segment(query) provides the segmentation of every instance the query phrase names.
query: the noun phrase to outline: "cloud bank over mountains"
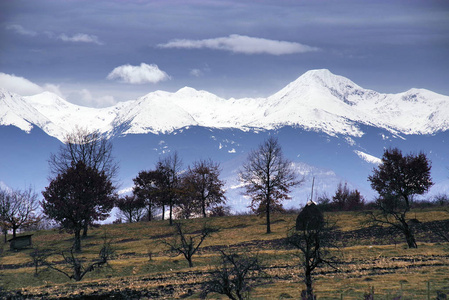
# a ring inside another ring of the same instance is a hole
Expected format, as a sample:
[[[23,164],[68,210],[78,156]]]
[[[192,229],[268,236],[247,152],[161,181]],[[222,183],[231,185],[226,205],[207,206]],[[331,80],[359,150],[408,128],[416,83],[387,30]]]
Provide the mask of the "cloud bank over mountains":
[[[61,97],[63,96],[58,86],[53,84],[46,84],[43,86],[38,85],[23,77],[7,74],[0,72],[0,87],[23,96],[28,96],[38,94],[47,91],[54,93]]]

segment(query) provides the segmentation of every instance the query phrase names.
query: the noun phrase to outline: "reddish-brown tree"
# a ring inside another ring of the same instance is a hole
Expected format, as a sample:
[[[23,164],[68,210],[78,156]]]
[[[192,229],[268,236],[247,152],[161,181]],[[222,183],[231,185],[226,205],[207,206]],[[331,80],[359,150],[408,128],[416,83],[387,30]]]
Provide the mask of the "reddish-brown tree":
[[[80,235],[81,231],[84,227],[84,221],[87,217],[91,220],[103,220],[107,218],[114,205],[115,196],[113,193],[114,189],[111,182],[105,174],[91,167],[86,166],[81,160],[74,164],[63,173],[58,175],[43,192],[44,199],[42,203],[43,212],[50,218],[59,223],[66,231],[75,233],[74,250],[80,253],[81,249]]]
[[[112,154],[113,146],[111,141],[97,131],[92,131],[78,127],[74,131],[65,135],[64,139],[64,143],[56,154],[52,153],[49,160],[49,165],[52,176],[56,176],[63,173],[75,163],[81,161],[87,166],[95,169],[105,174],[109,180],[113,181],[117,174],[119,167]],[[93,220],[89,219],[85,219],[83,227],[83,236],[87,236],[88,228],[93,224]]]
[[[332,202],[331,204],[332,208],[338,211],[344,210],[346,211],[359,210],[363,209],[365,202],[359,191],[356,189],[351,191],[347,186],[347,183],[343,186],[341,182],[338,186],[334,196],[332,198]]]
[[[431,166],[424,152],[417,155],[409,154],[404,157],[399,149],[395,148],[385,150],[382,159],[382,164],[373,170],[373,174],[367,178],[371,183],[371,187],[378,192],[379,197],[375,203],[381,213],[371,212],[370,215],[372,222],[386,224],[393,226],[404,234],[409,248],[417,248],[417,246],[412,228],[408,223],[406,214],[410,211],[412,196],[423,194],[433,185],[430,174]]]

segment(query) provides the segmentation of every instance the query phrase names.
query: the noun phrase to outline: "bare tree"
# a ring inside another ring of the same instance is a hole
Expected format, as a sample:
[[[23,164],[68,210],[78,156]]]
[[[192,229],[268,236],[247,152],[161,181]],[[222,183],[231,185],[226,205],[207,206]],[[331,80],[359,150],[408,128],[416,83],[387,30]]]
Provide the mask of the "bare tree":
[[[49,256],[53,254],[50,249],[43,249],[37,246],[34,246],[32,252],[29,253],[29,254],[33,262],[33,265],[35,269],[34,276],[36,278],[39,274],[39,267],[48,264],[47,260]]]
[[[195,206],[199,208],[203,217],[207,217],[207,209],[209,209],[216,205],[224,203],[226,199],[223,191],[224,182],[219,179],[220,171],[220,167],[218,163],[214,163],[211,159],[207,160],[201,160],[193,162],[193,167],[189,167],[186,174],[182,178],[182,183],[183,190],[188,200],[194,202]]]
[[[9,227],[6,222],[6,219],[9,214],[11,204],[10,195],[10,191],[5,191],[7,190],[0,189],[0,227],[4,236],[4,243],[8,242],[7,241],[7,234]]]
[[[414,195],[424,194],[433,184],[430,174],[431,166],[425,154],[421,153],[417,155],[409,154],[404,157],[399,149],[395,148],[385,150],[382,159],[382,164],[373,170],[373,174],[367,178],[371,183],[372,188],[378,192],[379,197],[375,203],[379,211],[367,212],[372,223],[377,224],[385,224],[390,225],[403,233],[406,239],[409,248],[417,248],[416,240],[414,236],[413,227],[408,224],[407,214],[411,208],[411,202]]]
[[[133,179],[134,183],[133,192],[136,198],[136,200],[141,201],[145,204],[148,214],[148,221],[152,220],[154,206],[162,206],[162,220],[164,220],[165,208],[165,201],[164,201],[167,196],[164,192],[167,187],[169,182],[167,173],[160,163],[157,167],[155,170],[147,171],[141,171],[136,178]]]
[[[77,127],[73,132],[66,134],[64,141],[64,145],[61,146],[56,154],[52,153],[49,160],[50,171],[53,178],[65,172],[71,167],[73,162],[76,164],[81,161],[87,166],[102,172],[106,175],[107,179],[114,183],[114,180],[118,172],[118,164],[116,163],[112,154],[113,147],[112,142],[105,137],[101,135],[99,131],[90,131],[90,130]],[[83,224],[83,236],[87,236],[88,227],[93,225],[93,220],[86,218]],[[115,184],[112,185],[115,189]]]
[[[182,165],[182,161],[177,152],[162,159],[160,159],[157,165],[157,169],[162,173],[164,178],[163,183],[161,187],[162,197],[164,204],[169,206],[169,219],[170,225],[173,225],[173,209],[177,202],[179,197],[180,189],[180,176]]]
[[[270,212],[282,209],[282,200],[290,199],[289,194],[291,188],[301,183],[298,179],[291,161],[284,158],[281,147],[275,137],[269,137],[258,149],[251,152],[239,173],[240,180],[245,186],[245,194],[252,198],[251,207],[256,213],[265,215],[266,219],[267,233],[271,233],[270,218]]]
[[[63,251],[61,254],[63,258],[64,265],[61,268],[58,264],[51,263],[46,260],[40,263],[50,268],[59,272],[67,277],[76,281],[80,281],[86,274],[104,266],[107,265],[114,255],[114,251],[111,245],[111,243],[105,236],[102,248],[100,250],[98,255],[98,259],[92,262],[86,266],[83,260],[79,258],[75,255],[73,246],[69,251]]]
[[[303,291],[304,299],[311,300],[315,299],[313,291],[313,274],[315,269],[323,265],[327,265],[332,266],[336,259],[330,255],[329,248],[334,247],[334,235],[332,234],[333,226],[330,226],[329,222],[324,219],[323,215],[316,205],[311,201],[302,209],[296,220],[296,227],[290,230],[287,237],[287,243],[299,250],[298,254],[304,274],[304,281],[307,289]]]
[[[218,231],[218,230],[209,226],[206,223],[198,234],[187,233],[181,222],[175,222],[175,235],[171,241],[167,240],[161,242],[169,247],[170,251],[172,251],[178,255],[182,254],[189,263],[189,267],[193,267],[192,258],[198,250],[201,245],[208,236],[213,233]]]
[[[126,218],[128,223],[139,222],[143,218],[145,211],[146,206],[144,200],[133,195],[127,195],[117,199],[115,205],[120,211],[117,216]]]
[[[5,233],[9,229],[11,229],[13,233],[13,238],[15,238],[18,229],[30,226],[39,222],[39,217],[34,214],[39,204],[37,195],[31,187],[23,191],[17,190],[9,192],[4,190],[0,190],[0,224]],[[6,233],[5,235],[5,241],[6,239]]]
[[[71,167],[72,162],[82,161],[88,166],[105,173],[109,180],[113,180],[116,176],[118,171],[118,164],[116,163],[112,154],[113,147],[112,142],[102,135],[97,131],[90,131],[90,130],[77,127],[74,131],[65,135],[64,140],[64,144],[59,149],[58,153],[54,154],[52,153],[49,160],[50,171],[53,177],[64,172]]]
[[[205,299],[208,293],[218,293],[226,296],[230,299],[236,300],[249,299],[249,295],[252,288],[250,281],[250,278],[263,272],[261,262],[258,256],[254,255],[233,253],[227,253],[220,250],[221,254],[221,264],[211,275],[211,280],[204,282],[202,289],[203,289],[201,297]]]

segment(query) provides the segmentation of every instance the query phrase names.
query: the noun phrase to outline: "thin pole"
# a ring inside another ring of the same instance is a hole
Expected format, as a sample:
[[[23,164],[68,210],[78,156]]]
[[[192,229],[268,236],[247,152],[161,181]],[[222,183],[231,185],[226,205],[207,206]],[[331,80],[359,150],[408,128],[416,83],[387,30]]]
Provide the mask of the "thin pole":
[[[315,177],[313,177],[312,184],[311,197],[310,201],[311,200],[312,203],[313,201],[313,195],[314,185],[314,181]]]

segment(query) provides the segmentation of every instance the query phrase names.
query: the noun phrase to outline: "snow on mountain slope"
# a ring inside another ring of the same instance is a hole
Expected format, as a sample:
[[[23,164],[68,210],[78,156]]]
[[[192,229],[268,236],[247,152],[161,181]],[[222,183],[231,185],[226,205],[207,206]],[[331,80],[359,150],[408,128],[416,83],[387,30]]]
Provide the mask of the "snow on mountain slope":
[[[362,111],[357,110],[356,108],[340,97],[335,96],[335,90],[342,91],[347,87],[349,83],[354,84],[344,77],[339,78],[326,70],[319,70],[308,72],[277,93],[267,98],[267,104],[268,108],[265,113],[267,121],[277,127],[285,125],[300,126],[312,130],[321,130],[331,135],[336,134],[345,134],[353,136],[361,136],[363,133],[355,126],[355,122],[362,122],[365,120],[369,120],[369,116]]]
[[[84,127],[96,129],[103,133],[112,130],[112,122],[116,117],[119,105],[108,108],[98,109],[79,106],[70,103],[55,94],[48,92],[43,92],[43,93],[31,96],[23,97],[25,101],[33,107],[43,115],[45,115],[53,125],[45,131],[50,135],[62,140],[66,132],[69,132],[77,127],[84,128]]]
[[[37,125],[39,127],[46,127],[50,122],[45,116],[41,114],[33,107],[28,104],[21,96],[7,91],[3,89],[0,89],[0,124],[5,126],[12,125],[17,127],[26,132],[30,132],[33,127],[33,125]]]
[[[358,150],[353,150],[359,157],[368,162],[373,164],[377,164],[377,165],[382,163],[382,161],[381,159],[371,155]]]
[[[413,89],[399,94],[380,94],[377,96],[358,103],[357,107],[362,110],[371,112],[374,126],[393,129],[406,134],[432,134],[438,131],[445,131],[449,129],[449,97],[442,95],[423,89]]]
[[[412,134],[432,134],[449,129],[449,97],[421,89],[412,89],[404,93],[392,94],[382,94],[359,86],[347,78],[333,74],[327,70],[313,70],[307,72],[278,92],[266,98],[224,99],[205,91],[199,91],[186,87],[174,93],[158,91],[146,95],[136,100],[123,103],[107,108],[98,109],[76,106],[53,94],[46,92],[38,95],[26,97],[15,96],[3,90],[0,95],[0,125],[14,125],[28,132],[33,125],[40,127],[49,135],[62,139],[65,133],[73,130],[76,126],[87,127],[109,134],[122,134],[169,133],[181,128],[191,126],[200,126],[212,128],[234,128],[246,131],[253,129],[265,129],[269,130],[286,126],[300,127],[309,130],[325,132],[330,135],[362,136],[361,124],[385,129],[393,133]]]
[[[173,94],[161,91],[156,91],[140,98],[126,107],[119,111],[114,122],[117,127],[125,123],[127,128],[124,134],[142,134],[150,132],[153,133],[166,133],[171,132],[176,129],[191,125],[197,125],[197,123],[193,117],[185,110],[173,101]]]

